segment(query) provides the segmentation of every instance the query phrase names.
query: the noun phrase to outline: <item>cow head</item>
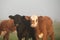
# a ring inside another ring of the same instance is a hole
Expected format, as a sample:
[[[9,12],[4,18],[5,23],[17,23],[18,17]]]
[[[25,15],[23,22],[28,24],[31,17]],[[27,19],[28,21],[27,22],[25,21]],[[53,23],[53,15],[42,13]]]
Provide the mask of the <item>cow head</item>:
[[[15,26],[18,26],[22,21],[22,16],[17,14],[13,16],[11,15],[10,14],[9,18],[14,20],[14,21]]]
[[[31,21],[31,27],[36,27],[38,23],[38,16],[34,16],[36,15],[30,17]]]

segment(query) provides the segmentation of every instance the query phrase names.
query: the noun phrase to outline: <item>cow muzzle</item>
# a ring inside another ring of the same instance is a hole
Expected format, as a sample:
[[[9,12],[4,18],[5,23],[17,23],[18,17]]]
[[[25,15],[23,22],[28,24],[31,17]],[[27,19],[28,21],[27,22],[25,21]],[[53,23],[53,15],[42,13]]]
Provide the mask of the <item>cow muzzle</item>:
[[[35,24],[31,24],[31,27],[35,27],[33,28],[37,27],[37,23],[33,23]]]

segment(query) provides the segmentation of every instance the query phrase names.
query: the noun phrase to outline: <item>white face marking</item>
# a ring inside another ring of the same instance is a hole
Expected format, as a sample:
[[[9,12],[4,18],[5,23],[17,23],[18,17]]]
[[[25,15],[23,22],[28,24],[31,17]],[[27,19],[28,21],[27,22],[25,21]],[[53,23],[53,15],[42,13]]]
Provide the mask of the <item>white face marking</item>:
[[[30,17],[32,18],[30,19],[34,20],[38,19],[38,16],[34,16],[36,15]]]
[[[40,37],[38,38],[43,38],[43,33],[42,33],[38,35]]]
[[[36,27],[38,23],[38,16],[31,16],[31,25],[32,27]]]

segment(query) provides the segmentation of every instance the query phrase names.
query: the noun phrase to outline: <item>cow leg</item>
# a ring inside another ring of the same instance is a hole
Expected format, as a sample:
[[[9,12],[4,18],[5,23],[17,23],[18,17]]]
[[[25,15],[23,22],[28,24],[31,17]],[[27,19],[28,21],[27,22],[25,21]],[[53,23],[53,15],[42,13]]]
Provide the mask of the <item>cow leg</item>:
[[[54,40],[54,34],[53,32],[50,36],[51,40]]]
[[[32,40],[36,40],[36,38],[34,34],[32,36]]]
[[[36,32],[35,36],[36,40],[39,40],[38,34]]]
[[[40,37],[36,36],[36,40],[39,40],[39,38]]]
[[[18,40],[22,40],[22,34],[21,34],[17,32],[17,34]]]
[[[18,40],[22,40],[22,36],[20,36],[22,35],[18,36]]]
[[[25,40],[29,40],[29,32],[27,32],[25,36]]]
[[[9,32],[8,32],[4,35],[3,40],[9,40]]]
[[[46,27],[43,31],[43,36],[42,40],[47,40],[48,38]]]
[[[1,32],[0,30],[0,34],[1,36]]]
[[[19,37],[18,35],[18,40],[22,40],[21,34]]]
[[[42,39],[43,40],[47,40],[47,35],[44,35]]]
[[[1,36],[1,30],[0,32],[0,38]]]
[[[26,35],[25,40],[29,40],[29,37],[27,36]]]

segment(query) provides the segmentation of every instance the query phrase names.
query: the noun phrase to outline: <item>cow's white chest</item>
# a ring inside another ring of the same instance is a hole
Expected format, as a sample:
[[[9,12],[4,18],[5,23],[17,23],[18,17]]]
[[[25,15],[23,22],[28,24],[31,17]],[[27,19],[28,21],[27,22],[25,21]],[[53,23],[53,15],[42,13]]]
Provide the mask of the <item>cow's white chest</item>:
[[[2,31],[0,36],[4,36],[7,32],[6,31]]]
[[[39,36],[39,38],[43,38],[43,33],[41,33],[37,36]]]

